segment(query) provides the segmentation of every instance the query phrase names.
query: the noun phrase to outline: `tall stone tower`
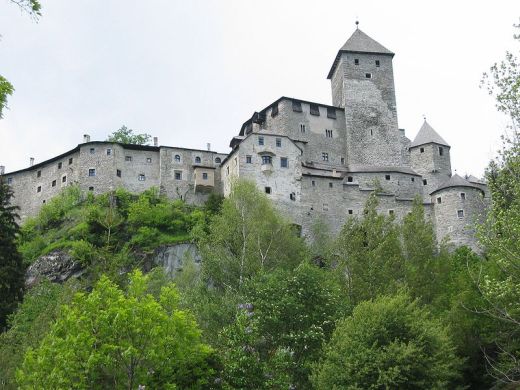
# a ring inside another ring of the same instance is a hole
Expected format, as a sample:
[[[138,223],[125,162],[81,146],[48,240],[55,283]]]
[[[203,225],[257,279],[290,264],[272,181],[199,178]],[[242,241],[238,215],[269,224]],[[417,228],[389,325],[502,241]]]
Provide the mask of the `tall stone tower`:
[[[352,167],[361,165],[372,166],[397,167],[407,165],[403,160],[403,138],[398,128],[392,59],[395,54],[387,49],[357,28],[352,35],[341,48],[336,57],[328,76],[331,81],[333,104],[345,109],[347,141],[346,156],[346,161]]]

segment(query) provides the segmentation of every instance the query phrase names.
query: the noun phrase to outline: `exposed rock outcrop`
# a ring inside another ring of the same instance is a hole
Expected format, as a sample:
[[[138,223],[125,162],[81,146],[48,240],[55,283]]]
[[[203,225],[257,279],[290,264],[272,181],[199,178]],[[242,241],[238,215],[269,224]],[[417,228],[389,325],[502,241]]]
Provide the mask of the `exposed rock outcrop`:
[[[158,247],[153,253],[150,264],[150,268],[157,266],[162,266],[166,274],[173,278],[180,270],[181,272],[186,261],[191,260],[197,265],[200,265],[201,258],[197,248],[194,244],[186,243],[180,243],[182,244],[171,245]]]
[[[62,283],[73,277],[79,277],[84,273],[85,269],[79,262],[74,260],[69,254],[61,250],[55,250],[46,255],[40,257],[27,269],[25,283],[27,287],[31,287],[41,279],[45,278],[54,283]]]

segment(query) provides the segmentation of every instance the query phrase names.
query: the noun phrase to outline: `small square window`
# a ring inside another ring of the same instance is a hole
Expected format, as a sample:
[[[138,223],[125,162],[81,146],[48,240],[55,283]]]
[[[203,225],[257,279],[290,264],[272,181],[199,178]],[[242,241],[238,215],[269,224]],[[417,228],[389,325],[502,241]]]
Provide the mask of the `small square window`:
[[[288,158],[284,157],[281,157],[280,160],[280,164],[281,168],[288,168]]]
[[[423,179],[423,185],[427,185],[427,179]]]
[[[38,170],[37,173],[37,178],[40,178],[41,176],[41,170]]]
[[[52,187],[55,187],[56,185],[56,180],[53,180],[51,184]]]
[[[130,162],[132,161],[132,156],[125,156],[125,161]]]
[[[439,155],[442,156],[443,156],[444,152],[444,151],[443,147],[439,147],[438,149],[439,151]]]
[[[329,182],[329,188],[333,188],[333,183],[331,182]]]
[[[466,198],[466,194],[464,193],[460,193],[460,198],[463,200],[467,199]]]
[[[336,109],[332,107],[328,107],[327,110],[327,117],[332,119],[336,119]]]
[[[271,117],[273,117],[277,116],[279,112],[278,108],[278,104],[274,104],[276,105],[273,105],[271,112]]]
[[[353,182],[353,177],[352,176],[348,176],[347,178],[347,182],[349,182],[349,183]]]
[[[174,174],[175,180],[182,180],[182,172],[180,171],[175,171]]]
[[[94,191],[94,186],[93,188],[92,186],[87,189],[90,191]]]
[[[306,126],[304,124],[300,124],[300,129],[301,133],[305,133],[306,131]]]
[[[280,147],[282,146],[282,142],[281,138],[276,138],[276,147]]]
[[[264,138],[263,136],[259,136],[258,139],[258,145],[263,146],[264,144]]]
[[[462,210],[458,210],[457,213],[458,218],[463,218],[464,216],[464,211]]]
[[[181,156],[177,154],[177,155],[174,156],[174,161],[178,163],[181,162]]]
[[[326,136],[328,138],[333,138],[333,130],[325,130]]]
[[[111,148],[107,148],[106,151],[106,155],[108,156],[112,155],[112,150]]]
[[[246,163],[251,164],[252,162],[252,156],[250,155],[246,155]]]
[[[437,204],[441,204],[442,202],[442,198],[440,197],[438,197],[436,198]]]
[[[424,149],[422,146],[420,149],[420,153],[424,153]]]
[[[58,169],[61,169],[62,167],[62,162],[59,162],[58,165]]]
[[[118,169],[116,171],[116,175],[117,177],[121,177],[122,175],[122,171]]]
[[[265,193],[267,194],[271,194],[271,187],[265,187]]]
[[[414,182],[415,180],[415,178],[413,177],[411,177],[411,182]]]
[[[312,179],[311,184],[314,188],[316,186],[316,182],[313,180]]]
[[[70,166],[73,162],[73,158],[69,158],[68,163]]]
[[[312,104],[311,102],[310,107],[310,114],[315,116],[319,116],[320,114],[319,110],[319,106],[316,104]]]
[[[41,193],[41,186],[38,186],[37,189],[37,193]]]
[[[141,181],[145,181],[145,175],[143,174],[139,174],[138,176],[138,180]]]
[[[89,176],[91,177],[96,176],[96,169],[89,169],[88,173],[88,177]]]
[[[354,63],[355,65],[359,65],[359,59],[354,59]]]
[[[391,175],[387,174],[386,176],[385,174],[385,180],[389,181],[391,179]]]
[[[264,165],[268,164],[272,164],[272,157],[268,155],[263,155],[262,158],[262,164]]]
[[[328,153],[324,152],[322,152],[322,161],[329,161],[329,158]]]
[[[152,158],[151,157],[147,157],[146,160],[147,163],[151,163],[152,162]]]
[[[89,152],[90,150],[90,154],[95,154],[95,148],[90,148]]]
[[[208,178],[208,173],[204,172],[202,174],[202,178],[203,180],[207,180]]]
[[[46,200],[44,200],[46,199],[42,200],[42,204],[46,204]]]
[[[372,74],[370,73],[365,73],[365,78],[370,79],[372,78]]]
[[[380,60],[375,60],[375,63],[376,67],[380,67]]]
[[[394,210],[393,209],[389,209],[388,211],[389,215],[394,215]]]
[[[13,178],[12,177],[8,177],[7,179],[7,183],[8,185],[12,184],[13,180]]]
[[[292,108],[294,112],[302,112],[302,109],[301,102],[292,100]]]
[[[348,214],[351,215],[353,214],[353,210],[352,209],[348,209]]]
[[[329,204],[325,203],[323,205],[323,211],[328,211],[329,209],[328,205]]]

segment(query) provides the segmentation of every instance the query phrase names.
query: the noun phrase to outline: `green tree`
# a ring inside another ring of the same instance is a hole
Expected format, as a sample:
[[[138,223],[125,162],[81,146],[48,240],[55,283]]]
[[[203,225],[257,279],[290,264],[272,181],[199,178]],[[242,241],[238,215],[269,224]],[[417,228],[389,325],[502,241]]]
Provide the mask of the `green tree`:
[[[139,134],[134,134],[134,130],[127,128],[124,124],[121,128],[113,132],[107,139],[107,141],[112,142],[116,142],[125,144],[148,145],[151,139],[151,135],[145,133]]]
[[[18,304],[22,300],[25,278],[25,269],[23,264],[22,257],[17,248],[16,242],[19,231],[19,227],[16,221],[18,217],[16,213],[17,207],[11,205],[11,201],[13,194],[9,185],[6,184],[2,176],[0,176],[0,331],[4,330],[8,315],[13,312]]]
[[[385,216],[377,213],[378,201],[376,195],[372,194],[367,201],[362,219],[351,218],[344,225],[339,235],[333,250],[332,264],[345,287],[352,304],[356,304],[364,300],[374,298],[381,294],[386,294],[396,292],[398,286],[404,282],[404,262],[399,237],[399,229],[392,216]]]
[[[268,271],[277,267],[292,269],[308,256],[307,250],[302,239],[297,236],[290,224],[283,220],[265,195],[259,192],[254,183],[245,181],[239,181],[234,184],[230,196],[223,201],[221,212],[212,219],[209,228],[209,234],[202,232],[198,239],[203,258],[202,266],[205,277],[217,288],[229,288],[238,290],[243,286],[244,282],[259,273]]]
[[[317,389],[446,389],[458,375],[458,368],[461,362],[455,355],[454,348],[446,329],[440,322],[432,318],[426,308],[420,307],[417,301],[412,301],[408,295],[401,293],[393,297],[384,296],[374,300],[362,302],[354,310],[352,315],[339,322],[330,342],[326,345],[323,360],[314,368],[313,383]]]
[[[14,88],[10,82],[2,76],[0,74],[0,119],[4,118],[3,117],[3,112],[7,107],[7,102],[8,96],[12,95],[14,91]]]
[[[36,350],[28,349],[23,365],[16,375],[21,388],[76,388],[80,389],[122,388],[135,389],[139,384],[152,388],[204,388],[213,382],[213,349],[200,342],[200,331],[189,313],[178,309],[178,295],[173,285],[163,287],[158,300],[148,293],[148,278],[137,271],[133,272],[126,294],[107,278],[103,276],[90,294],[78,293],[70,306],[63,307],[58,319]]]

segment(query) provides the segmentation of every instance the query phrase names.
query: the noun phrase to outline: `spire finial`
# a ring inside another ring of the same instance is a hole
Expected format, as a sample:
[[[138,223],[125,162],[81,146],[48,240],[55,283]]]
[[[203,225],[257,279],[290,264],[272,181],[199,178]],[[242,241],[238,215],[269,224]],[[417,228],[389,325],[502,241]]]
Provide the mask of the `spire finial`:
[[[422,115],[425,122],[426,122],[426,115],[424,114]]]
[[[357,17],[355,22],[356,26],[356,29],[360,28],[359,27],[359,21]]]

